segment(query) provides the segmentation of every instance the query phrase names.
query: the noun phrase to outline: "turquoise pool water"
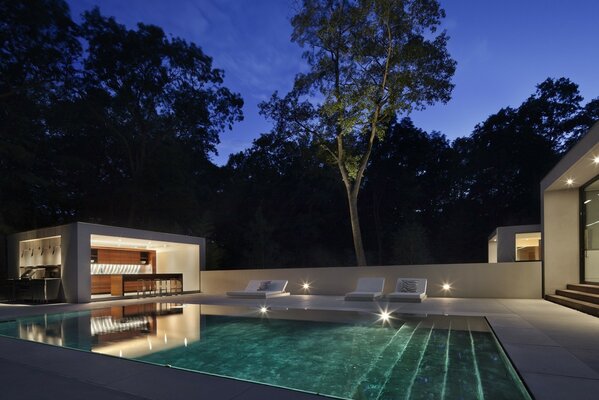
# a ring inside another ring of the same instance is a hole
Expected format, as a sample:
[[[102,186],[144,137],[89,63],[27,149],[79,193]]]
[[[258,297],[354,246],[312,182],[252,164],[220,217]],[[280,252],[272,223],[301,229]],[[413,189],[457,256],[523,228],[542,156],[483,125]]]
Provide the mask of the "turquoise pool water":
[[[15,337],[153,363],[311,392],[345,399],[530,399],[529,395],[482,317],[422,317],[394,315],[388,322],[373,313],[272,310],[263,313],[253,309],[198,305],[150,304],[142,306],[118,307],[79,313],[52,314],[0,323],[0,335]]]

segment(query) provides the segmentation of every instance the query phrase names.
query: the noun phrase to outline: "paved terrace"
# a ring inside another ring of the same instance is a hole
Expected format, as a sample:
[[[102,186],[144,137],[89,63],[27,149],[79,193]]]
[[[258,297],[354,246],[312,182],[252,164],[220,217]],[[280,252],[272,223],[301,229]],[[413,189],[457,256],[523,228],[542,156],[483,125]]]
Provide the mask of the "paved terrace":
[[[187,399],[191,398],[248,400],[255,399],[322,399],[323,397],[224,378],[216,377],[100,355],[7,338],[0,338],[0,387],[4,398],[17,399],[82,399]],[[528,388],[536,399],[596,399],[599,391],[599,319],[543,300],[430,298],[421,304],[407,303],[392,303],[389,308],[401,313],[420,314],[486,316],[489,322]],[[367,310],[377,311],[387,303],[345,302],[341,297],[304,295],[268,299],[268,306],[296,309]],[[149,299],[129,299],[124,300],[79,304],[28,306],[0,305],[0,319],[51,312],[83,310],[144,302]],[[231,299],[221,296],[195,294],[163,298],[157,301],[228,305],[258,305],[260,300]]]

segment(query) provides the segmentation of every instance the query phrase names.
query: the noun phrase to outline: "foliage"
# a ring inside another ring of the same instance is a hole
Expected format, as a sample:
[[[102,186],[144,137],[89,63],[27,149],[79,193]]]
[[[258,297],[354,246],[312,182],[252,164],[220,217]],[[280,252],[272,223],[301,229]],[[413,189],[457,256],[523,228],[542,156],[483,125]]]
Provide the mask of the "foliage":
[[[444,14],[436,0],[391,1],[387,0],[304,0],[300,11],[292,18],[293,31],[292,39],[306,49],[303,55],[310,68],[310,72],[296,76],[294,91],[282,98],[275,93],[269,103],[262,104],[262,112],[275,121],[275,130],[293,135],[300,133],[306,134],[325,151],[328,160],[337,166],[346,190],[357,265],[366,265],[358,212],[358,196],[375,140],[383,138],[390,123],[398,113],[406,113],[437,101],[448,101],[453,86],[450,81],[455,69],[455,63],[448,54],[446,48],[448,38],[445,32],[436,33]],[[322,101],[317,104],[310,102],[316,96],[321,96]]]
[[[71,19],[66,3],[56,0],[33,0],[28,2],[6,1],[0,3],[0,233],[46,224],[54,220],[54,210],[50,203],[52,188],[49,180],[52,144],[48,132],[48,116],[54,104],[67,95],[76,76],[73,64],[80,54],[81,49],[76,37],[78,29]]]
[[[325,164],[341,160],[352,193],[360,193],[359,213],[363,218],[365,254],[377,264],[485,261],[487,235],[497,226],[540,222],[539,182],[562,155],[578,141],[599,118],[599,97],[584,103],[576,84],[565,78],[544,80],[519,106],[502,108],[452,143],[440,132],[424,132],[406,117],[395,121],[395,114],[445,98],[451,87],[447,79],[440,89],[433,78],[438,71],[445,80],[453,61],[440,57],[445,69],[414,75],[415,68],[437,65],[426,54],[447,38],[443,35],[413,33],[398,41],[391,54],[403,51],[384,86],[370,85],[366,76],[380,77],[385,20],[410,24],[411,15],[425,16],[422,26],[435,27],[442,12],[433,1],[410,1],[402,3],[424,7],[409,14],[397,9],[393,16],[384,13],[385,7],[394,7],[400,2],[356,1],[308,1],[294,21],[296,41],[304,43],[311,71],[298,77],[295,90],[281,98],[277,93],[261,110],[274,121],[273,131],[257,138],[250,148],[231,156],[227,165],[219,168],[210,161],[220,134],[241,118],[241,98],[223,86],[223,71],[212,68],[212,60],[195,44],[167,37],[160,28],[142,24],[131,30],[91,9],[79,27],[71,20],[67,5],[60,0],[0,1],[0,234],[79,220],[208,236],[209,268],[226,268],[344,266],[356,260],[345,206],[348,186],[339,185],[340,174]],[[371,152],[362,175],[359,170],[371,144]],[[407,51],[411,39],[424,47]],[[376,123],[371,107],[381,105]],[[351,11],[346,15],[335,11],[339,6]],[[416,91],[429,87],[418,97]],[[343,152],[336,150],[339,139]]]

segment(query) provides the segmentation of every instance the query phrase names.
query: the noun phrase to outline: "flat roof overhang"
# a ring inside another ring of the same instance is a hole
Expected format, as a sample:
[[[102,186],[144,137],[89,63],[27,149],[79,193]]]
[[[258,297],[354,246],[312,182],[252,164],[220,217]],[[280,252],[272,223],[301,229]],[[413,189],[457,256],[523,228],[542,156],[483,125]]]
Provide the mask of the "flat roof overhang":
[[[541,192],[572,189],[580,187],[599,174],[599,121],[588,131],[572,149],[571,148],[545,177],[541,182]]]

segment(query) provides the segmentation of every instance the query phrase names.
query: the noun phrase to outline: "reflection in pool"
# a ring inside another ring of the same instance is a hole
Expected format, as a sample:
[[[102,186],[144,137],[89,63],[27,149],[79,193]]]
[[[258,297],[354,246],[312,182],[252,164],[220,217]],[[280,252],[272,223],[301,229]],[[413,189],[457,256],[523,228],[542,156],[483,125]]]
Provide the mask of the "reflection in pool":
[[[0,334],[29,340],[203,372],[349,399],[443,398],[480,399],[529,399],[528,393],[502,351],[484,319],[480,317],[416,316],[393,315],[387,320],[376,314],[365,312],[266,309],[262,313],[260,305],[250,308],[202,305],[154,303],[63,314],[50,314],[0,323]]]

